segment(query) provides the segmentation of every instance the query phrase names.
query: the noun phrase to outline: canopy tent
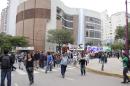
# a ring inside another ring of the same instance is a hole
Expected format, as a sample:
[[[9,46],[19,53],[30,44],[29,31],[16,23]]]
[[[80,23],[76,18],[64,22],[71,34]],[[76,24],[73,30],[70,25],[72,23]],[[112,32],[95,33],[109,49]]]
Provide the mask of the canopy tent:
[[[104,46],[103,49],[104,52],[109,52],[113,50],[109,47],[107,46]]]

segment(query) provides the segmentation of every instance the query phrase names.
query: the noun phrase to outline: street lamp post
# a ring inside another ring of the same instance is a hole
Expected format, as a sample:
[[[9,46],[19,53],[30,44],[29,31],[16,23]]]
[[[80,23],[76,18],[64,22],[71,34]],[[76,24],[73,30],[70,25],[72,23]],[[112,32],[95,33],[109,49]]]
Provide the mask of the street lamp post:
[[[126,21],[125,34],[125,52],[128,56],[129,52],[128,41],[128,13],[127,0],[126,0],[125,5],[126,3]]]

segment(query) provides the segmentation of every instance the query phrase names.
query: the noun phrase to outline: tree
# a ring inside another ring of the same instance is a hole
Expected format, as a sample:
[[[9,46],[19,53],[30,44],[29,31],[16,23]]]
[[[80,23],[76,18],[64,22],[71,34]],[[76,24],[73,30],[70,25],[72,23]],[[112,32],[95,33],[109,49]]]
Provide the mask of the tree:
[[[116,30],[116,34],[115,38],[116,40],[120,39],[124,39],[125,37],[125,26],[118,26]],[[128,32],[129,30],[128,34],[130,34],[130,21],[128,24]],[[127,38],[130,40],[130,37]]]
[[[119,39],[123,39],[125,35],[124,30],[125,32],[124,27],[120,26],[118,26],[116,30],[116,34],[115,38],[116,40]]]
[[[64,29],[56,29],[54,30],[49,30],[48,33],[48,42],[54,43],[58,44],[59,48],[59,52],[61,50],[61,46],[64,44],[69,43],[73,43],[74,41],[73,37],[72,39],[72,34],[70,30]]]
[[[0,48],[2,53],[4,49],[12,50],[12,49],[17,47],[15,46],[19,46],[22,47],[23,46],[27,46],[28,44],[28,43],[25,37],[15,36],[8,35],[4,33],[0,33]]]
[[[116,41],[120,40],[118,39],[125,40],[125,26],[118,26],[116,30],[115,42]],[[130,35],[130,21],[128,24],[128,35]],[[130,36],[128,36],[128,43],[130,47]],[[117,44],[116,43],[116,45],[117,45]],[[123,45],[123,47],[124,47],[124,46]]]
[[[13,47],[19,46],[20,47],[24,47],[28,45],[28,43],[25,37],[21,36],[15,36],[11,38],[11,43]]]
[[[124,48],[124,44],[120,42],[115,42],[115,43],[111,45],[111,48],[114,50],[123,50]]]
[[[8,49],[11,50],[11,45],[10,40],[12,36],[8,35],[4,33],[0,33],[0,47],[2,52],[4,49]]]

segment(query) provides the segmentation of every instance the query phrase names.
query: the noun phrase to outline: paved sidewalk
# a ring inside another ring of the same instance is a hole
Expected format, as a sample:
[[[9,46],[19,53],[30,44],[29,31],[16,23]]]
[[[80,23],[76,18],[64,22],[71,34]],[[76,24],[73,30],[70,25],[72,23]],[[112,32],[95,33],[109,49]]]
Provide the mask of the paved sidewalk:
[[[102,74],[113,76],[122,77],[122,71],[123,69],[121,60],[120,60],[116,58],[108,58],[108,62],[105,64],[104,65],[104,71],[101,71],[101,66],[102,66],[100,62],[99,64],[99,59],[90,59],[90,61],[87,67],[89,71],[90,71]],[[130,77],[130,72],[128,74]]]

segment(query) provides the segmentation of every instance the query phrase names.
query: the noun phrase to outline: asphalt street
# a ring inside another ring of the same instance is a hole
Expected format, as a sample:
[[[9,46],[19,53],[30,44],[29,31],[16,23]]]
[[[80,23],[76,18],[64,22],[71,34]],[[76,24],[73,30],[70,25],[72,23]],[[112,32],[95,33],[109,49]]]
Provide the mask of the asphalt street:
[[[38,70],[34,72],[35,77],[34,78],[34,84],[31,86],[130,86],[130,82],[129,84],[124,84],[126,85],[119,83],[123,80],[121,78],[117,78],[113,77],[100,75],[88,72],[87,72],[86,76],[82,76],[81,77],[79,68],[74,67],[72,66],[68,66],[66,74],[66,77],[63,79],[60,74],[60,68],[54,68],[52,72],[47,72],[49,73],[45,74],[45,70],[41,69]],[[16,71],[12,72],[12,86],[29,86],[29,82],[27,74],[24,68],[24,70],[17,69]]]

